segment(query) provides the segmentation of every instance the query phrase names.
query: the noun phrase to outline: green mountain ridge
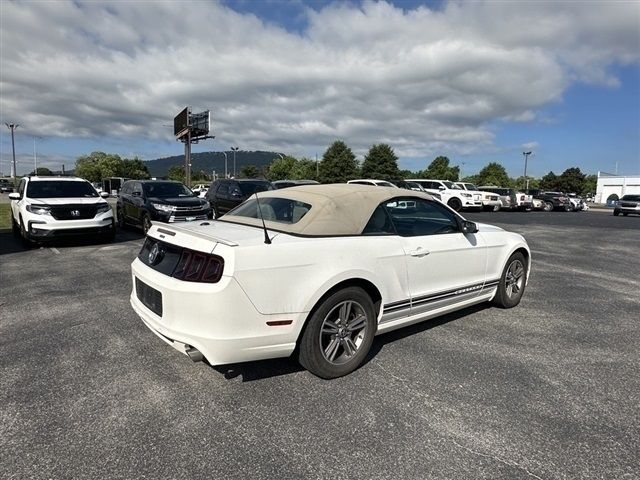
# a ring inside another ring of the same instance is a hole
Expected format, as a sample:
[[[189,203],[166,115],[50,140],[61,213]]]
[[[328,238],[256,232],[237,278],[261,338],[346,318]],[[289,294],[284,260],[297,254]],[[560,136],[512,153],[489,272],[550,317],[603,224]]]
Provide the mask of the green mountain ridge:
[[[191,154],[191,166],[192,172],[203,171],[210,174],[214,171],[219,175],[224,175],[225,167],[225,157],[223,152],[201,152]],[[279,154],[275,152],[263,151],[237,151],[235,155],[236,161],[236,176],[239,175],[242,168],[249,165],[253,165],[261,171],[266,167],[275,159],[279,158]],[[162,177],[167,175],[169,170],[172,166],[184,164],[184,154],[145,161],[146,164],[152,177]],[[233,152],[227,151],[227,164],[228,172],[233,176]]]

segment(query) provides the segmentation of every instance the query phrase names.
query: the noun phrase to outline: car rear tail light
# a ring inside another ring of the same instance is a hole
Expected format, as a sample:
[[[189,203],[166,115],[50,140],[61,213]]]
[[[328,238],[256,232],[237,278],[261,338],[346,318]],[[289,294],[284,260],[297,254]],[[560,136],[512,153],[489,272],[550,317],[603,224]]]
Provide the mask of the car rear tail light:
[[[193,251],[188,249],[184,249],[178,262],[173,272],[172,277],[180,280],[194,282],[215,283],[220,280],[224,267],[224,259],[216,255]]]

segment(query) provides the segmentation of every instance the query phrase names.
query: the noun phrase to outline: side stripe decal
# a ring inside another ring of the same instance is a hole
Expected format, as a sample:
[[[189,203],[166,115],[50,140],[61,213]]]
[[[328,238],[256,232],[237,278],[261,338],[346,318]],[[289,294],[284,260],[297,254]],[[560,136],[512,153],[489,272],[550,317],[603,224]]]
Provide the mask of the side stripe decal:
[[[497,279],[478,284],[437,293],[414,298],[413,301],[410,299],[402,300],[383,305],[383,314],[392,313],[411,308],[412,307],[423,306],[427,304],[470,293],[476,291],[480,292],[495,287],[499,284],[500,279]]]

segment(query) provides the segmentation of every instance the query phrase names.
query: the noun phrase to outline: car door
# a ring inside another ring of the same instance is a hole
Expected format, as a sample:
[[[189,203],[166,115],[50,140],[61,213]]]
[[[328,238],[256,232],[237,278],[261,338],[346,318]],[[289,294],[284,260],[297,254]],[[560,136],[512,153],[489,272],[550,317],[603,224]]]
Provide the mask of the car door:
[[[20,200],[11,200],[11,208],[13,217],[18,224],[20,220],[20,205],[22,204],[25,194],[26,181],[23,177],[19,183],[18,192],[17,192],[20,196]]]
[[[129,220],[135,223],[140,222],[144,203],[142,183],[138,182],[134,182],[131,188],[131,195],[128,196],[130,201],[129,200],[128,207],[129,209],[128,214]]]
[[[480,235],[474,233],[462,234],[458,216],[439,202],[413,197],[399,197],[385,203],[385,207],[390,215],[395,229],[401,238],[406,258],[411,304],[411,315],[425,313],[471,299],[479,294],[485,280],[487,255],[485,243]]]

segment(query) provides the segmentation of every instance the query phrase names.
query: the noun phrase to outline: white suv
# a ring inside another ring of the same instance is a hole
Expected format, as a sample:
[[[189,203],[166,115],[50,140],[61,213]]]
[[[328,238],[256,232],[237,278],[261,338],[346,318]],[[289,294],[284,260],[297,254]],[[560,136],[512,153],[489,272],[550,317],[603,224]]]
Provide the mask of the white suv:
[[[112,240],[115,235],[115,223],[112,209],[105,199],[109,195],[105,192],[99,194],[90,182],[76,177],[42,177],[32,176],[22,178],[17,193],[10,194],[13,232],[21,236],[25,242],[36,242],[66,236],[74,236],[84,234],[100,235],[107,240]]]
[[[459,211],[464,208],[483,209],[482,195],[478,192],[468,192],[462,189],[450,181],[442,180],[420,179],[408,179],[405,181],[418,183],[421,186],[429,193],[439,193],[441,196],[441,201],[454,210]]]

